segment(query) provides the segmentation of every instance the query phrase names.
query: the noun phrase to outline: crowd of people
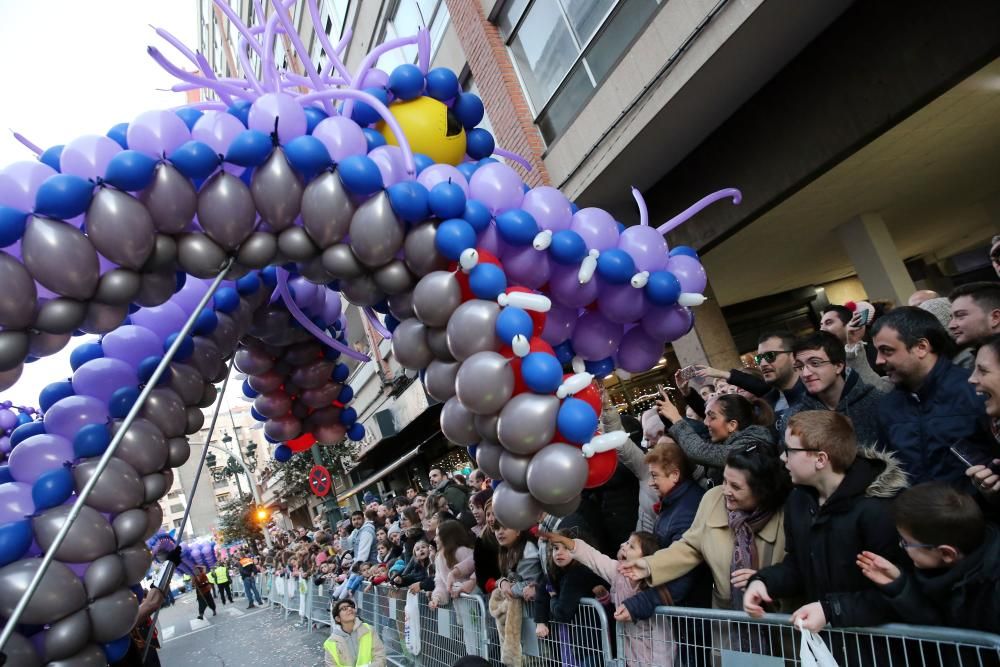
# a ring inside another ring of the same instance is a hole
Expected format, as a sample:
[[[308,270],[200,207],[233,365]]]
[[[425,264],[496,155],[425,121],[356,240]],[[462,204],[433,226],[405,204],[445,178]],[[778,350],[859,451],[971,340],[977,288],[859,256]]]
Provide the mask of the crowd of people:
[[[521,665],[522,601],[531,602],[537,636],[555,640],[551,624],[573,622],[582,598],[596,598],[624,628],[627,663],[671,665],[665,626],[650,624],[657,606],[709,607],[746,612],[752,617],[779,610],[805,629],[872,626],[892,621],[1000,632],[1000,445],[1000,283],[976,283],[959,288],[947,298],[919,292],[916,304],[881,310],[865,302],[827,308],[819,331],[798,339],[782,332],[762,334],[752,367],[728,370],[699,366],[679,370],[674,381],[684,397],[684,413],[665,393],[656,408],[637,419],[619,413],[606,397],[600,428],[629,431],[614,477],[604,486],[584,492],[577,510],[562,518],[542,514],[536,527],[522,532],[503,525],[492,512],[492,481],[479,469],[465,477],[432,468],[428,492],[413,487],[386,501],[366,493],[363,508],[335,528],[284,535],[263,566],[281,575],[322,584],[331,597],[333,632],[326,648],[328,665],[353,664],[355,659],[382,665],[385,654],[377,633],[356,618],[356,593],[378,585],[425,595],[431,609],[456,603],[464,595],[482,595],[496,624],[504,664]],[[564,646],[564,659],[573,663],[574,646]]]

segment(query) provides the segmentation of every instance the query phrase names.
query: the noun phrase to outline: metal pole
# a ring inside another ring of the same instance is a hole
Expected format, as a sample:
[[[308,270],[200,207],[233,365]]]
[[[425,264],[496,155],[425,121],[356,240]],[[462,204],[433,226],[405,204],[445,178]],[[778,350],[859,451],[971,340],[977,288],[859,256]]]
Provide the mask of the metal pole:
[[[231,408],[228,410],[233,430],[233,434],[237,444],[237,451],[241,465],[246,475],[255,504],[259,506],[263,506],[263,503],[258,489],[246,463],[242,450],[242,445],[233,414]],[[272,540],[269,532],[266,526],[262,526],[262,531],[264,535],[266,545],[269,549],[273,548]]]
[[[0,651],[5,646],[32,597],[37,590],[55,555],[67,536],[73,524],[109,463],[129,427],[138,416],[150,394],[155,388],[186,337],[191,331],[200,312],[208,303],[223,280],[234,260],[229,258],[192,314],[187,320],[173,343],[166,352],[129,412],[126,416],[101,458],[94,473],[83,487],[52,544],[45,553],[39,567],[0,633]]]

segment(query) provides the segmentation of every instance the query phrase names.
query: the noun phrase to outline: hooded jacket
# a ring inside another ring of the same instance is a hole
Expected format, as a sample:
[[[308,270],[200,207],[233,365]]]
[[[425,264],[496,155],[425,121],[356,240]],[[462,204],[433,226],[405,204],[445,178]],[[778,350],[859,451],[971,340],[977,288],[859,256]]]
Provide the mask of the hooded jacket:
[[[331,626],[331,632],[325,646],[325,667],[337,667],[330,650],[332,644],[341,665],[348,665],[353,666],[357,664],[358,652],[362,637],[370,633],[372,638],[372,660],[367,664],[371,667],[386,667],[386,655],[384,645],[372,628],[367,624],[357,620],[354,625],[353,631],[348,633],[335,621]]]
[[[863,380],[858,373],[852,371],[847,373],[843,389],[835,411],[849,418],[852,422],[859,446],[876,446],[879,437],[878,416],[879,403],[886,394]],[[788,411],[786,421],[799,412],[814,410],[828,410],[829,408],[815,395],[807,393]],[[779,439],[783,440],[784,434],[779,432]]]
[[[864,448],[847,471],[841,483],[823,505],[819,504],[817,491],[811,487],[797,485],[785,503],[784,516],[786,558],[783,562],[760,570],[751,580],[763,580],[771,598],[804,597],[807,602],[820,601],[829,624],[835,627],[861,627],[882,624],[896,615],[876,586],[865,577],[856,565],[856,555],[865,550],[875,552],[895,562],[904,557],[898,543],[898,537],[890,510],[891,499],[907,486],[907,477],[893,455]]]

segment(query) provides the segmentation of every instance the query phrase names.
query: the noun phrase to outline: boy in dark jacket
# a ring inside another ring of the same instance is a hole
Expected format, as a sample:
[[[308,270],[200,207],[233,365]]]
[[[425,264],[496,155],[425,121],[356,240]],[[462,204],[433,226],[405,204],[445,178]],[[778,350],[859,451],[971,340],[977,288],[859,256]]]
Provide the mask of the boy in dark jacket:
[[[863,574],[878,586],[886,599],[905,622],[922,625],[947,625],[995,633],[1000,632],[1000,530],[985,521],[982,512],[974,499],[943,483],[925,483],[904,491],[894,502],[893,509],[900,542],[916,569],[911,572],[904,571],[880,555],[866,551],[858,557],[857,563]]]
[[[890,510],[890,499],[906,487],[906,476],[891,456],[868,450],[858,450],[856,438],[849,420],[838,413],[826,411],[806,411],[791,417],[786,430],[783,459],[795,486],[785,505],[786,558],[782,563],[765,568],[752,577],[744,597],[744,610],[756,618],[764,614],[763,604],[777,598],[805,598],[813,601],[793,612],[791,622],[818,633],[828,622],[835,627],[860,627],[880,624],[893,617],[892,608],[873,584],[851,565],[862,551],[891,554],[890,559],[901,555]]]

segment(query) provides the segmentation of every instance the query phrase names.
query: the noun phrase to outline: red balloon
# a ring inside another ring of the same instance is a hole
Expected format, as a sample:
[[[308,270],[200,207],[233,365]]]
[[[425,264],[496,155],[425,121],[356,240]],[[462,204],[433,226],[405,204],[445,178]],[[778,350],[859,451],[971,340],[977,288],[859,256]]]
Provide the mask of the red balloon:
[[[574,395],[575,398],[582,400],[589,404],[599,417],[602,413],[603,404],[600,390],[596,382],[592,383]]]
[[[312,433],[305,433],[285,443],[294,452],[298,453],[309,449],[312,445],[316,443],[316,439]]]
[[[587,460],[589,470],[587,479],[585,485],[586,490],[598,487],[606,483],[612,476],[616,469],[618,459],[617,450],[610,450],[605,452],[599,453]]]

